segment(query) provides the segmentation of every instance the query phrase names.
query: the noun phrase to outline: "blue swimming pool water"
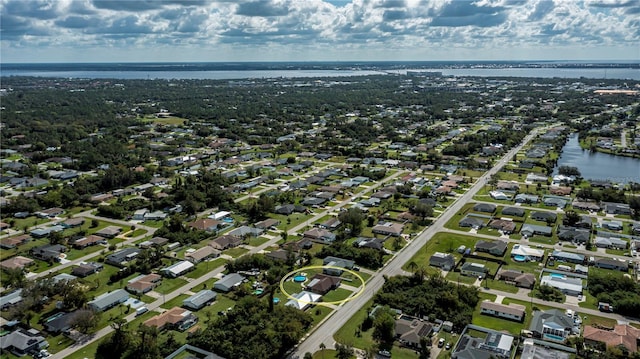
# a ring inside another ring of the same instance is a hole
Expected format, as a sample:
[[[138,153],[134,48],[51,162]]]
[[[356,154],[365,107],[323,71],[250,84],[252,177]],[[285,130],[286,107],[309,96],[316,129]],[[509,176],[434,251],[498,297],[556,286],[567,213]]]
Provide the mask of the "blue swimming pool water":
[[[564,338],[561,336],[550,334],[545,332],[544,337],[553,340],[560,341],[564,341]]]
[[[566,276],[562,274],[558,273],[552,273],[549,275],[553,278],[559,278],[563,279],[567,277]]]
[[[526,256],[520,255],[515,255],[514,258],[514,260],[518,262],[522,262],[526,261]]]
[[[298,275],[294,277],[294,282],[299,282],[297,283],[304,282],[306,280],[306,276]]]

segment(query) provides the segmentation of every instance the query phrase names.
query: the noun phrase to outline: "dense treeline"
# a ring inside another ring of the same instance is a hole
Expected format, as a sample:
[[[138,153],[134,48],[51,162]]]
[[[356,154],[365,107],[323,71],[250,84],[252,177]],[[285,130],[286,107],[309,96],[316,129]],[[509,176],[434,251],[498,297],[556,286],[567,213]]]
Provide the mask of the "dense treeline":
[[[378,250],[370,248],[358,248],[349,245],[343,242],[336,242],[331,245],[323,247],[316,255],[316,257],[322,259],[328,256],[333,256],[341,258],[353,260],[358,265],[373,269],[377,269],[383,266],[384,262],[384,253]]]
[[[591,271],[588,278],[589,292],[596,297],[599,302],[605,302],[613,305],[615,312],[623,315],[636,316],[640,313],[640,286],[632,278],[622,275],[617,275],[613,281],[610,273]]]
[[[205,329],[197,331],[188,341],[195,346],[211,351],[225,358],[247,359],[262,358],[268,359],[285,357],[285,353],[298,343],[313,321],[309,314],[288,306],[275,306],[272,312],[269,311],[269,305],[255,297],[247,296],[238,301],[234,307],[223,316],[218,317],[210,322]]]
[[[478,290],[474,287],[457,285],[446,280],[439,275],[430,276],[426,279],[417,275],[409,277],[399,276],[387,278],[380,292],[375,295],[374,303],[401,310],[405,313],[419,317],[428,316],[433,319],[449,320],[453,323],[455,330],[459,331],[466,325],[470,323],[474,309],[479,300]]]

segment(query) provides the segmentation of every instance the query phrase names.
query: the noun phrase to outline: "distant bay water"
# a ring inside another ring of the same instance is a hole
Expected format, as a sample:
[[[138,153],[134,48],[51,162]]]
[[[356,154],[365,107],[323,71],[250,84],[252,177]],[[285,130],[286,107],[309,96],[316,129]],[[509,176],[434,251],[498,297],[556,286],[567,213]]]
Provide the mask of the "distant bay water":
[[[0,76],[26,76],[66,78],[113,79],[200,79],[223,80],[246,79],[287,78],[344,77],[374,75],[405,74],[409,71],[441,72],[444,76],[453,76],[551,78],[623,79],[640,80],[640,70],[637,66],[623,67],[549,67],[503,66],[477,68],[473,67],[454,68],[450,67],[409,69],[409,67],[401,68],[393,64],[385,64],[379,68],[373,68],[369,64],[364,70],[354,63],[351,67],[342,63],[334,68],[329,65],[318,65],[319,69],[314,69],[312,65],[304,65],[300,68],[291,69],[282,64],[279,68],[273,68],[254,66],[235,66],[231,64],[214,65],[185,63],[165,65],[158,64],[0,64]]]

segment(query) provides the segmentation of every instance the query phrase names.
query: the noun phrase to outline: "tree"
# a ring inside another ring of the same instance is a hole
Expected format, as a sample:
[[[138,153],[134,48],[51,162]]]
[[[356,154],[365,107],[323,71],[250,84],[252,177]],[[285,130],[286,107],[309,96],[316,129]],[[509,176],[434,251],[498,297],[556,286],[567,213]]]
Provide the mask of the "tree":
[[[14,288],[22,287],[25,281],[25,274],[22,268],[10,268],[8,269],[4,269],[3,273],[0,273],[0,278],[3,286]]]
[[[347,345],[339,344],[341,343],[336,343],[335,346],[336,352],[337,350],[336,357],[338,359],[349,359],[353,356],[354,352],[353,348]]]
[[[562,175],[569,176],[581,177],[581,173],[577,167],[569,166],[560,166],[558,169],[558,173]]]
[[[581,219],[580,215],[574,211],[570,210],[565,213],[565,217],[563,219],[563,224],[569,226],[573,226],[578,223]]]
[[[126,329],[127,322],[123,319],[117,318],[110,324],[114,331],[110,336],[100,342],[97,348],[95,355],[95,359],[101,359],[122,358],[126,352],[131,349],[133,342],[133,338],[129,332]]]
[[[304,355],[303,359],[313,359],[313,356],[310,352],[306,352]]]
[[[362,230],[362,223],[364,219],[364,216],[361,210],[357,208],[351,208],[346,211],[340,213],[338,218],[341,222],[345,224],[346,228],[348,228],[351,236],[356,236],[360,234]]]
[[[90,309],[80,309],[75,312],[71,325],[76,328],[79,332],[83,334],[87,334],[94,330],[97,326],[99,321],[99,313],[96,312]]]
[[[394,339],[395,331],[395,321],[393,315],[388,307],[384,307],[383,309],[376,311],[374,320],[373,325],[374,329],[373,334],[373,339],[377,341],[380,345],[392,345]]]

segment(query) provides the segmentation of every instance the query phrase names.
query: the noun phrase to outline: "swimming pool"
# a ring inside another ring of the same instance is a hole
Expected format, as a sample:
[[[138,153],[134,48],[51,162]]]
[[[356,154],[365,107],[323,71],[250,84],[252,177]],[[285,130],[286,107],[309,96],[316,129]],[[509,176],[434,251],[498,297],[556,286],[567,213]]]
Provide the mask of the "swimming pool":
[[[525,262],[527,259],[527,257],[523,255],[516,255],[513,257],[514,261],[519,262]]]
[[[300,283],[306,281],[306,276],[302,275],[296,275],[293,280],[294,280],[294,282]]]
[[[557,273],[552,273],[551,272],[550,277],[555,278],[564,279],[567,277],[563,274]]]
[[[547,333],[546,332],[543,336],[548,339],[558,341],[564,341],[564,338],[561,336],[556,335]]]

